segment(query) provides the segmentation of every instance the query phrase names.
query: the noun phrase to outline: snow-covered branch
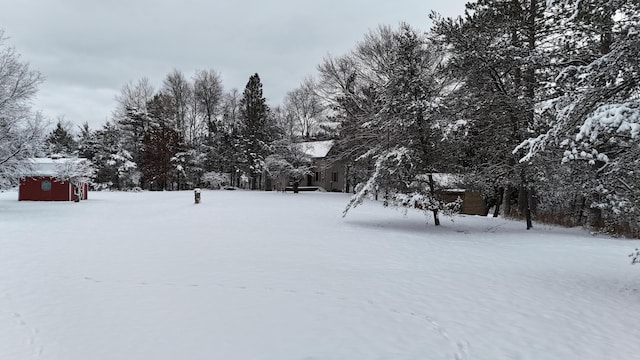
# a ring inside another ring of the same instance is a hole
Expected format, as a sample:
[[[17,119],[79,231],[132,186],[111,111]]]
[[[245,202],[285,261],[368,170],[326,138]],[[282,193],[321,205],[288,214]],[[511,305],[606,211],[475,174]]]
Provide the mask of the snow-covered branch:
[[[60,181],[68,181],[76,186],[78,186],[83,183],[89,183],[95,175],[96,170],[94,168],[92,163],[87,159],[70,158],[72,159],[65,159],[66,161],[57,162],[55,166],[55,178]]]

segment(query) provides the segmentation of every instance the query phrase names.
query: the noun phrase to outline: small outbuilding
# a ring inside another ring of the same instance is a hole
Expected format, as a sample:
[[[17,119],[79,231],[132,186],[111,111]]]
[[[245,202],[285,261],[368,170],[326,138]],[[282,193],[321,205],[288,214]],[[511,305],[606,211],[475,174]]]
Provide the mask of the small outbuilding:
[[[57,177],[57,172],[59,168],[70,164],[70,162],[78,162],[85,159],[52,157],[53,158],[37,158],[31,159],[31,169],[28,176],[21,178],[19,188],[19,201],[29,200],[32,201],[72,201],[76,200],[76,195],[78,200],[84,200],[88,199],[88,183],[84,182],[80,182],[75,185],[69,180],[62,180]]]
[[[446,202],[455,202],[459,197],[462,201],[460,212],[462,214],[487,216],[487,210],[485,201],[480,192],[463,189],[446,189],[438,191],[439,196]]]
[[[459,174],[433,173],[433,178],[438,189],[436,191],[440,198],[446,202],[454,202],[459,198],[462,202],[460,210],[461,214],[486,216],[488,211],[485,200],[481,193],[478,191],[464,188],[464,177]]]

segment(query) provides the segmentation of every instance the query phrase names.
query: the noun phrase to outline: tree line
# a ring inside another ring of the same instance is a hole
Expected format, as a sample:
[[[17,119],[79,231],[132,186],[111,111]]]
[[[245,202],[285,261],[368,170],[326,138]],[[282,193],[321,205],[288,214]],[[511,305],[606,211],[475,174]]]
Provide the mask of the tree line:
[[[460,186],[481,192],[494,215],[521,217],[531,229],[533,219],[573,226],[582,225],[635,236],[640,235],[639,176],[640,149],[639,54],[640,1],[632,0],[480,0],[468,3],[464,15],[450,19],[431,13],[432,29],[423,33],[408,25],[380,26],[366,34],[347,54],[322,58],[315,73],[288,94],[281,105],[271,108],[267,105],[258,73],[251,76],[242,94],[235,89],[225,92],[215,70],[198,71],[189,81],[178,69],[167,76],[157,92],[146,78],[122,87],[112,119],[96,131],[83,124],[76,138],[62,120],[47,137],[47,152],[70,153],[91,159],[97,168],[96,183],[111,188],[186,189],[222,178],[234,185],[246,184],[253,189],[267,189],[275,176],[303,177],[311,166],[294,144],[308,139],[335,139],[331,160],[346,167],[349,187],[344,190],[355,193],[345,213],[369,196],[380,197],[385,205],[420,208],[438,220],[439,213],[455,211],[455,205],[441,201],[432,173],[461,173]],[[5,185],[12,182],[8,166],[0,160],[0,173]],[[0,114],[8,109],[0,97]],[[21,156],[33,155],[34,151],[24,148]],[[36,86],[41,79],[35,75],[31,86]]]

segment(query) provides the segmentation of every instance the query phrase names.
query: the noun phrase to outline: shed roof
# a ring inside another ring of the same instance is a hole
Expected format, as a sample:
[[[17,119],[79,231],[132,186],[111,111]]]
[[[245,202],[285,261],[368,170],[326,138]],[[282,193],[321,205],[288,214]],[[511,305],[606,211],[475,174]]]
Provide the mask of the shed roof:
[[[78,163],[84,160],[79,158],[62,158],[55,157],[51,158],[33,158],[29,159],[31,165],[31,169],[27,172],[26,176],[56,176],[56,169],[57,165],[73,162]]]

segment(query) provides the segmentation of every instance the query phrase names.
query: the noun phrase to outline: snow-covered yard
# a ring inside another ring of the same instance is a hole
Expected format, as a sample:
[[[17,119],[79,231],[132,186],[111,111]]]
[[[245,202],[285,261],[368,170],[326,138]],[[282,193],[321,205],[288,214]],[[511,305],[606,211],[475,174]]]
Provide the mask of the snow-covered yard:
[[[638,241],[595,237],[577,229],[560,229],[537,224],[533,231],[524,231],[524,224],[499,219],[476,217],[443,218],[443,227],[425,226],[425,216],[415,211],[406,216],[371,202],[355,209],[344,219],[340,217],[349,195],[325,193],[286,193],[231,191],[203,191],[201,204],[194,205],[192,192],[90,193],[90,200],[79,203],[17,202],[17,192],[0,193],[0,359],[113,360],[172,359],[487,359],[631,359],[640,357],[640,266],[631,266],[627,255],[640,245]]]

